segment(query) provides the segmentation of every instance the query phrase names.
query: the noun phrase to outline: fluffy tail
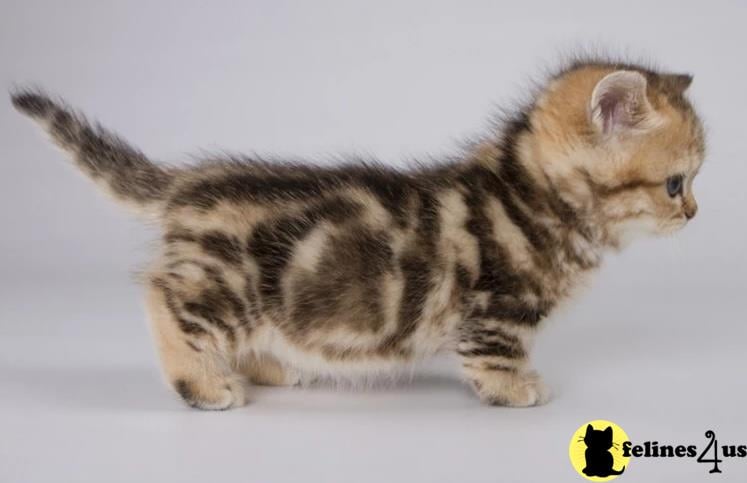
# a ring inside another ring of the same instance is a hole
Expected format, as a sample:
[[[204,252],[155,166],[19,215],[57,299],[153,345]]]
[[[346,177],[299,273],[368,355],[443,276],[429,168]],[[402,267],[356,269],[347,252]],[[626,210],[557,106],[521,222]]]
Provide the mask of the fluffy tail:
[[[173,179],[173,172],[154,164],[140,152],[112,133],[97,125],[92,125],[82,116],[61,103],[53,100],[42,92],[30,90],[22,90],[11,93],[12,103],[16,109],[32,118],[43,126],[58,146],[68,153],[81,170],[118,200],[133,206],[140,211],[148,213],[157,208],[165,198]]]

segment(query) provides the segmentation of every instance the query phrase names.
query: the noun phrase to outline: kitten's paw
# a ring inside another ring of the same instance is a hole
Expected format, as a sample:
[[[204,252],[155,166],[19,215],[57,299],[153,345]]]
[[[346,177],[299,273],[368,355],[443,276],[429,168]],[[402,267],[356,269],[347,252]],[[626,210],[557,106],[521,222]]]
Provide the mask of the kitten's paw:
[[[243,372],[253,384],[264,386],[295,386],[301,384],[301,376],[297,371],[280,363],[272,356],[265,355],[260,357],[255,356],[251,356],[247,358],[242,366]]]
[[[486,404],[493,405],[515,407],[526,407],[542,405],[549,401],[551,394],[549,389],[536,371],[496,371],[490,376],[483,377],[478,380],[473,380],[473,384],[481,400]]]
[[[250,381],[254,384],[262,386],[296,386],[301,384],[301,376],[295,371],[291,369],[283,369],[282,372],[268,372],[266,371],[255,374],[250,377]]]
[[[182,398],[186,404],[194,408],[206,410],[224,410],[232,408],[244,406],[248,402],[247,397],[247,386],[240,378],[236,377],[230,378],[220,378],[214,381],[202,381],[198,382],[185,379],[179,379],[174,382],[174,387],[177,392]]]

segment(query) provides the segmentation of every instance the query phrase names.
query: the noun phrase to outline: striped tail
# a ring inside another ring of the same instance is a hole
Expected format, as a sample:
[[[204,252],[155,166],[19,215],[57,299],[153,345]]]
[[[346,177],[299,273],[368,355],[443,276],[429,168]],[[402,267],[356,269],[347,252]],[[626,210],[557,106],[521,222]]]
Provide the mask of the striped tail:
[[[160,167],[152,162],[143,154],[112,133],[97,125],[90,124],[83,116],[39,91],[31,90],[21,90],[11,93],[12,103],[17,110],[27,115],[42,125],[60,148],[67,152],[81,170],[116,199],[136,208],[139,212],[152,213],[159,208],[166,196],[174,176],[173,171]]]

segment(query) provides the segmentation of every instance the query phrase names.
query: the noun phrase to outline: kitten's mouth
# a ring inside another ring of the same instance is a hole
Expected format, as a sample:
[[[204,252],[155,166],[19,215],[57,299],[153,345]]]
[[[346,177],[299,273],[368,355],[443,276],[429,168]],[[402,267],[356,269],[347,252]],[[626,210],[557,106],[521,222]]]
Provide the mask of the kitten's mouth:
[[[665,236],[673,234],[683,229],[687,225],[688,221],[685,216],[681,216],[672,219],[665,223],[660,224],[658,228],[658,235]]]

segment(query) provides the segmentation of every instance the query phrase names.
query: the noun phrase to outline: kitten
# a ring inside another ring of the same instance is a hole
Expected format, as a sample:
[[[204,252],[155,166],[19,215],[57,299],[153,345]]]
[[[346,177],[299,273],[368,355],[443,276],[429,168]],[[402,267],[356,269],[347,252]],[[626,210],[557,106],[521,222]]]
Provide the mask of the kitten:
[[[163,231],[161,250],[147,273],[147,305],[166,379],[190,406],[205,409],[224,409],[244,405],[248,384],[293,385],[316,377],[382,373],[446,349],[459,355],[466,378],[486,404],[528,406],[547,402],[548,391],[529,361],[531,339],[542,322],[600,263],[605,250],[621,248],[633,233],[669,234],[683,227],[697,212],[691,185],[704,157],[704,128],[684,94],[692,77],[658,72],[636,65],[591,61],[574,63],[551,79],[529,107],[504,124],[503,129],[453,163],[404,171],[361,162],[330,168],[229,157],[179,169],[155,163],[117,137],[36,90],[18,91],[11,97],[16,108],[41,123],[79,168],[117,199],[160,221]]]

